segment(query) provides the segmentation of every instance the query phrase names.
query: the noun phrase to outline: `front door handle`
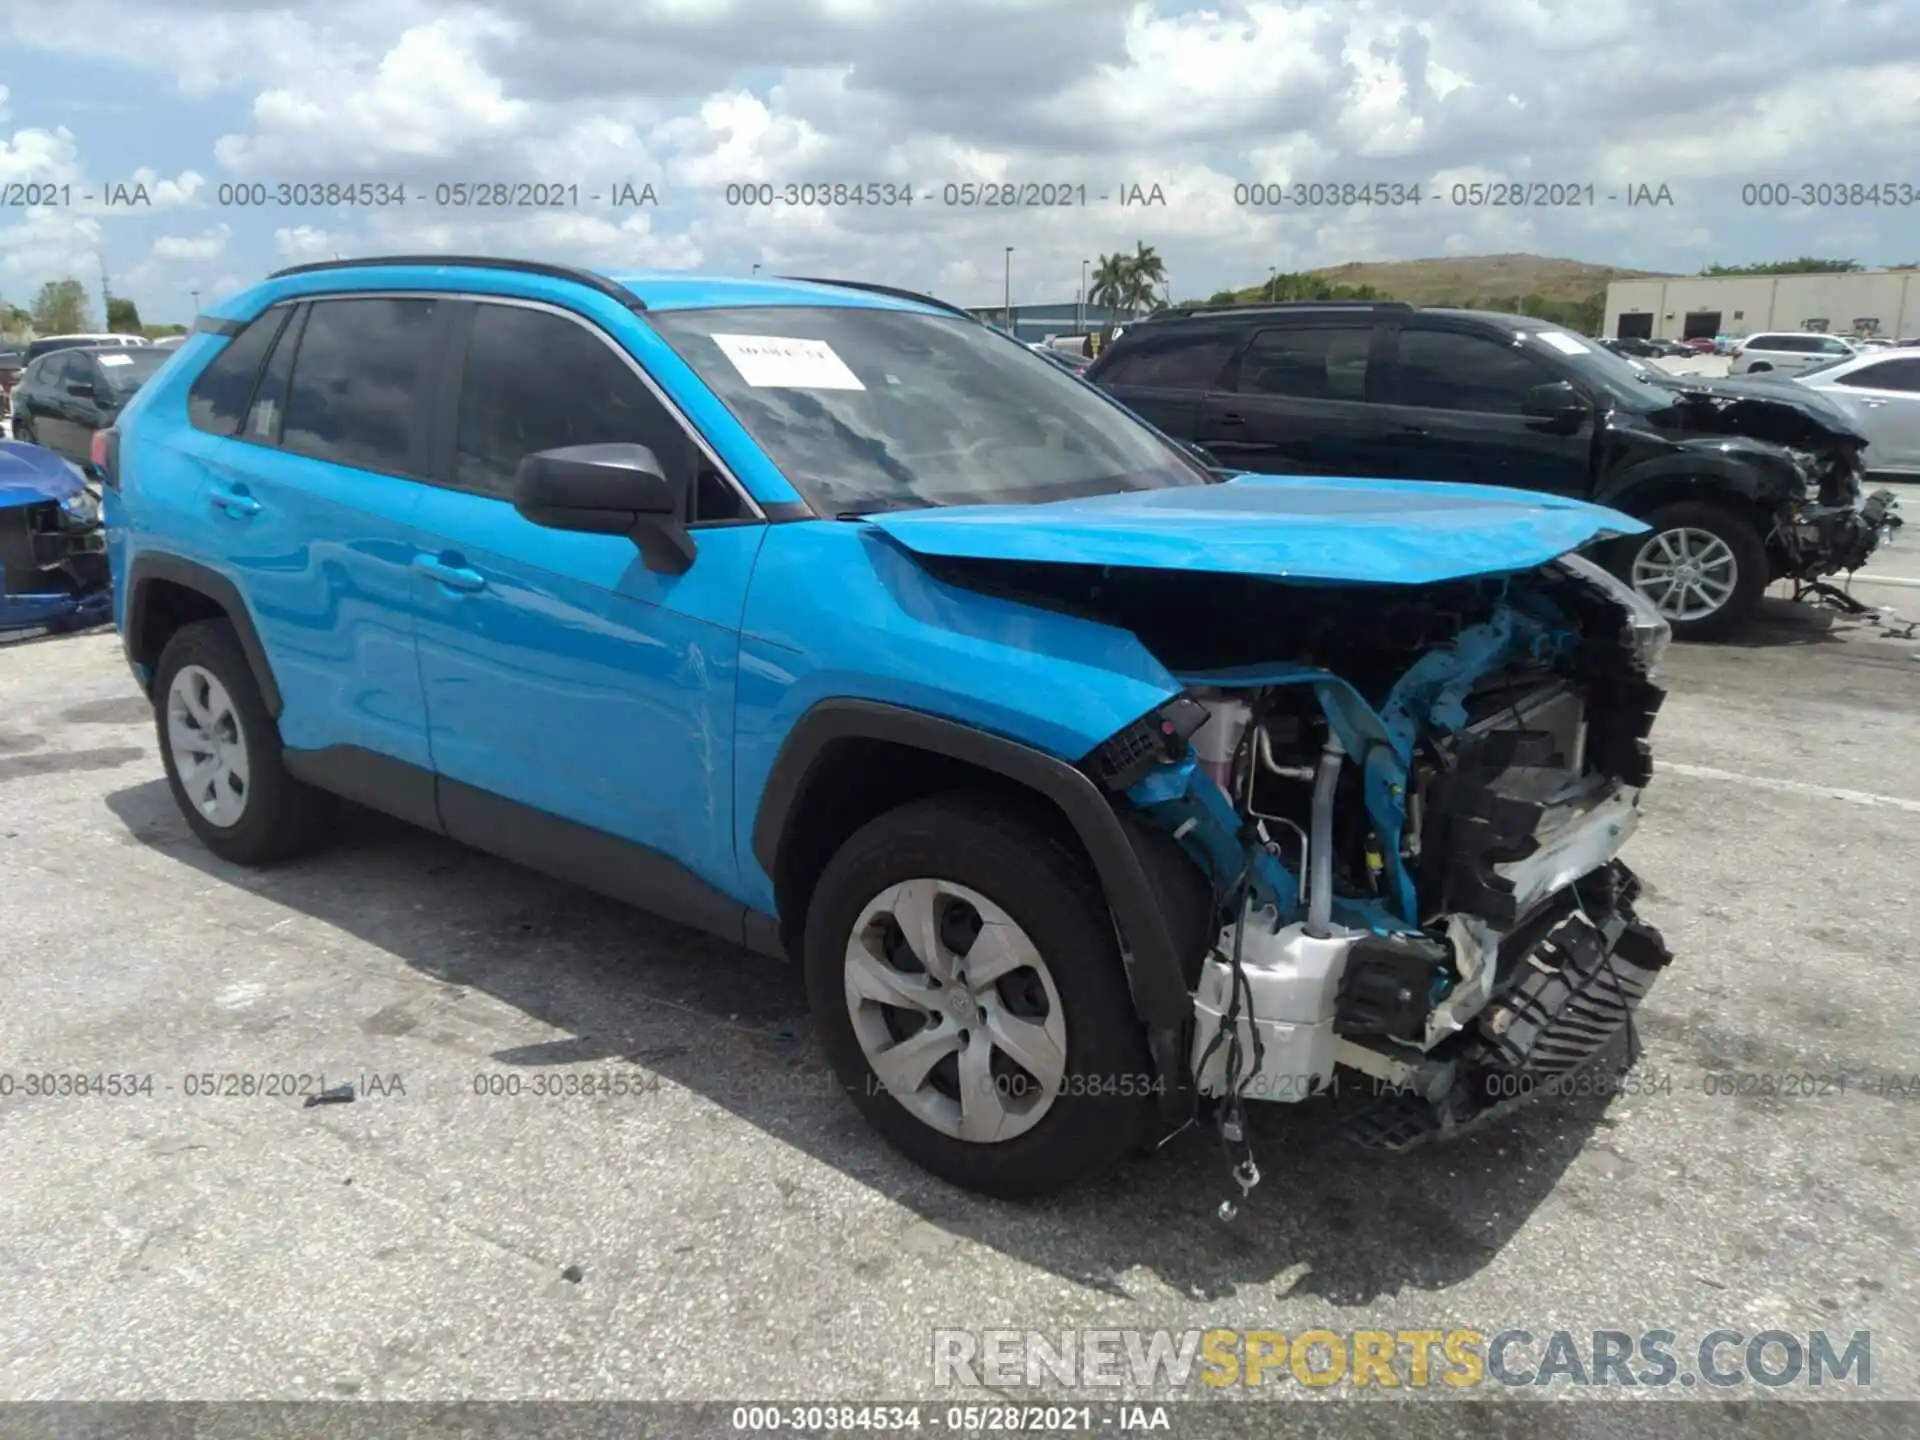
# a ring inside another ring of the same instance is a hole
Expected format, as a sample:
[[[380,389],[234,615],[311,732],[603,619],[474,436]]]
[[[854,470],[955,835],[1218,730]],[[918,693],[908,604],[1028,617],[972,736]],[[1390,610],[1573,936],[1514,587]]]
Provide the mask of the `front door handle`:
[[[1246,423],[1245,415],[1235,412],[1229,412],[1219,416],[1217,423],[1229,426],[1238,426]]]
[[[1399,432],[1402,435],[1412,437],[1426,437],[1431,434],[1430,430],[1424,427],[1412,426],[1402,426]]]
[[[486,588],[487,580],[479,572],[436,555],[423,553],[416,556],[412,562],[412,568],[450,590],[466,593],[478,592]]]
[[[241,489],[222,489],[217,487],[209,491],[208,499],[213,506],[225,510],[228,515],[235,518],[248,518],[259,513],[262,508],[261,503]]]

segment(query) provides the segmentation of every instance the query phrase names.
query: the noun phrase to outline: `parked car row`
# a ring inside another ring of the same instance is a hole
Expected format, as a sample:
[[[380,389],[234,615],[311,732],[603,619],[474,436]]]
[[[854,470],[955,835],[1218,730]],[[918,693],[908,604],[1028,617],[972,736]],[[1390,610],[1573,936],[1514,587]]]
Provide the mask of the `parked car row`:
[[[1855,413],[1807,387],[1705,380],[1644,367],[1571,330],[1526,317],[1372,302],[1173,311],[1137,324],[1086,375],[1166,433],[1205,448],[1226,468],[1285,474],[1372,476],[1504,486],[1598,502],[1642,519],[1650,531],[1607,548],[1607,563],[1668,617],[1677,634],[1701,640],[1726,636],[1752,614],[1769,582],[1789,578],[1805,583],[1859,568],[1900,523],[1891,491],[1865,496],[1862,482],[1869,437]],[[1884,453],[1896,470],[1910,464],[1909,443],[1889,432]]]

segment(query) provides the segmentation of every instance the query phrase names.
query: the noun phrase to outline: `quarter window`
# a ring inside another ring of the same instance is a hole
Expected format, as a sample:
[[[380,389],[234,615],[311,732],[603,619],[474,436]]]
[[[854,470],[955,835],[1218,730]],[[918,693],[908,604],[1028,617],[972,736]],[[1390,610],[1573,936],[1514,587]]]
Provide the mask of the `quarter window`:
[[[441,302],[431,300],[372,297],[318,301],[311,305],[293,365],[282,428],[282,448],[315,458],[364,469],[419,475],[424,469],[423,394]]]
[[[192,426],[218,435],[236,435],[263,361],[289,312],[288,307],[274,307],[263,313],[230,340],[190,387],[188,409]]]
[[[1422,408],[1505,414],[1522,414],[1528,389],[1551,378],[1515,347],[1461,332],[1429,329],[1402,330],[1398,343],[1398,379],[1400,404]]]

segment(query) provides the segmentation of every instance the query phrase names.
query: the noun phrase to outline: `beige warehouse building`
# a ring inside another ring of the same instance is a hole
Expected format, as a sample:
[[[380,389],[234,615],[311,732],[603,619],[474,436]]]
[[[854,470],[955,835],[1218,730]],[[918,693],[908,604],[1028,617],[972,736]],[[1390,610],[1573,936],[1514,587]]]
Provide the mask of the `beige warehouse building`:
[[[1867,270],[1855,272],[1788,274],[1771,276],[1681,277],[1613,282],[1608,286],[1604,332],[1605,336],[1676,339],[1716,335],[1743,336],[1764,331],[1816,331],[1901,338],[1920,335],[1920,271]]]

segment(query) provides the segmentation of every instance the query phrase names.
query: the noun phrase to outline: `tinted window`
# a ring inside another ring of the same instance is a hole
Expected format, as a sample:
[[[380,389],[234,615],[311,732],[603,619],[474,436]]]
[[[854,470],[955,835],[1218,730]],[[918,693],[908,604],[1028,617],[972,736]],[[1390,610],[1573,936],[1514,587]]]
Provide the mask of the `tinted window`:
[[[550,312],[485,304],[476,311],[468,343],[461,393],[455,460],[455,480],[463,489],[507,497],[520,459],[531,453],[564,446],[628,442],[651,448],[669,480],[688,494],[693,484],[697,450],[690,437],[629,366],[595,332]]]
[[[1490,413],[1521,413],[1527,390],[1552,378],[1516,348],[1479,336],[1451,331],[1412,329],[1402,331],[1398,343],[1399,403],[1417,407]]]
[[[1853,387],[1885,389],[1909,393],[1920,393],[1920,358],[1901,358],[1868,365],[1837,379],[1835,383]]]
[[[1163,439],[1065,370],[978,323],[949,316],[866,306],[793,307],[657,311],[647,319],[735,416],[783,474],[817,509],[829,514],[945,504],[1020,503],[1210,483],[1210,476],[1191,455]]]
[[[1154,333],[1149,326],[1120,345],[1099,380],[1103,385],[1202,391],[1211,387],[1235,349],[1239,336],[1219,330],[1194,330]]]
[[[268,444],[277,444],[280,437],[280,423],[284,413],[293,364],[304,326],[305,308],[291,318],[283,329],[254,390],[243,437]]]
[[[311,304],[297,351],[282,426],[283,449],[357,468],[407,473],[422,473],[422,388],[428,369],[440,303],[422,299],[367,298],[321,301]]]
[[[94,362],[105,385],[118,396],[125,397],[137,392],[171,357],[171,352],[150,347],[125,347],[122,352],[94,358]]]
[[[1817,352],[1844,356],[1856,353],[1850,345],[1840,339],[1832,337],[1822,337],[1817,339],[1811,348]]]
[[[1236,388],[1239,393],[1303,398],[1361,401],[1365,399],[1367,356],[1373,333],[1371,326],[1281,328],[1260,332],[1240,360]]]
[[[189,417],[195,427],[223,436],[237,433],[262,362],[288,312],[287,306],[267,310],[232,339],[197,378],[189,390]]]

